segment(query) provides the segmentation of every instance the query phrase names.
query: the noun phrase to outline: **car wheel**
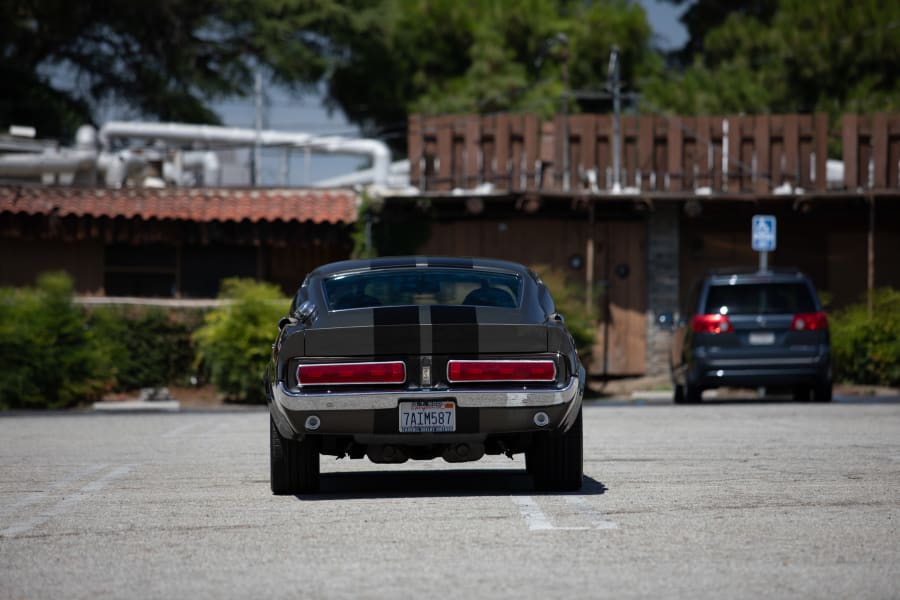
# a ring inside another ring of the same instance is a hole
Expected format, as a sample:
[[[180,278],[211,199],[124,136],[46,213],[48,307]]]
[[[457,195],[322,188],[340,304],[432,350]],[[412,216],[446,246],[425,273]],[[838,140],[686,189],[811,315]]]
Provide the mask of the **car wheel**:
[[[686,403],[685,393],[684,386],[683,386],[677,384],[674,386],[673,401],[676,404],[682,404]]]
[[[583,476],[583,421],[581,409],[571,429],[566,433],[545,432],[537,435],[532,448],[526,452],[526,463],[530,471],[536,489],[546,491],[575,491],[581,489]]]
[[[792,393],[793,400],[796,402],[805,402],[810,400],[810,396],[812,391],[811,388],[804,386],[797,386],[793,388]]]
[[[686,384],[684,387],[684,404],[697,404],[701,402],[702,396],[702,389],[697,386]]]
[[[318,450],[308,438],[300,442],[282,437],[270,417],[270,463],[271,485],[272,492],[277,495],[286,495],[317,491],[319,486],[319,455]]]
[[[832,384],[831,380],[816,385],[813,389],[813,401],[818,402],[831,402],[833,393]]]

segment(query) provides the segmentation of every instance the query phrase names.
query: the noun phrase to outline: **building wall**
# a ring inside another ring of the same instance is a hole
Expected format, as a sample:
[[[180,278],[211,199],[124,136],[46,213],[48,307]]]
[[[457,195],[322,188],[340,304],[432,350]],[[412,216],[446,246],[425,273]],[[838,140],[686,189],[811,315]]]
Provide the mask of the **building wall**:
[[[597,316],[596,341],[587,366],[592,376],[614,376],[641,375],[645,372],[646,348],[646,259],[647,227],[643,219],[621,220],[597,219],[592,228],[586,218],[569,218],[529,217],[512,215],[508,218],[471,218],[431,223],[430,238],[418,251],[423,254],[488,257],[516,261],[536,269],[549,268],[560,272],[584,294],[587,264],[588,240],[593,239],[594,246],[593,295],[594,310]]]
[[[28,286],[34,284],[38,275],[42,272],[64,270],[73,277],[73,284],[77,293],[88,294],[102,294],[104,274],[104,244],[98,240],[86,240],[67,242],[56,240],[29,240],[10,238],[0,238],[0,285],[9,286]]]

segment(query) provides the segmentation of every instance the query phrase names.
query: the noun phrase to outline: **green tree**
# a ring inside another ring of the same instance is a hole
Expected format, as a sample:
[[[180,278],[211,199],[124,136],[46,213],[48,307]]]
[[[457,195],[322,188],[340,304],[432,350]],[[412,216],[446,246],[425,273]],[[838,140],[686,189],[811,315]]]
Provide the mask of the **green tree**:
[[[70,3],[59,0],[0,0],[0,77],[9,87],[0,98],[0,125],[12,123],[36,124],[41,135],[70,135],[79,124],[90,121],[106,103],[115,102],[132,108],[136,116],[193,122],[218,122],[218,116],[208,107],[211,100],[251,94],[254,69],[261,68],[275,81],[303,93],[324,82],[327,107],[341,110],[367,133],[402,138],[409,111],[438,112],[537,110],[551,115],[559,106],[564,45],[559,35],[566,35],[572,88],[599,88],[605,80],[610,47],[621,47],[623,82],[631,84],[659,67],[659,58],[648,46],[651,32],[642,8],[636,1],[525,0],[517,3],[500,0],[348,0],[224,0]]]
[[[37,125],[41,135],[70,135],[78,124],[92,121],[96,111],[111,100],[131,107],[138,115],[191,122],[218,122],[218,117],[208,106],[209,100],[252,92],[253,70],[258,66],[267,70],[275,81],[295,85],[314,85],[326,72],[330,53],[329,34],[351,27],[359,5],[373,4],[365,1],[305,0],[200,0],[188,2],[173,0],[124,1],[0,0],[0,78],[6,87],[0,98],[0,124],[19,123]]]
[[[684,46],[675,53],[679,59],[689,64],[695,56],[704,52],[704,42],[707,34],[719,27],[732,15],[740,15],[754,18],[765,24],[769,24],[778,4],[778,0],[732,0],[725,2],[718,0],[665,0],[674,5],[685,8],[679,19],[687,30],[688,38]]]
[[[695,55],[692,63],[680,74],[647,80],[644,91],[648,106],[686,114],[760,113],[825,111],[830,113],[892,111],[900,110],[900,80],[896,75],[900,70],[900,3],[875,0],[823,0],[816,2],[780,0],[770,19],[751,13],[732,12],[719,24],[704,34],[701,54]]]
[[[374,128],[404,127],[409,111],[429,114],[528,110],[550,115],[557,111],[563,84],[562,67],[567,61],[572,89],[599,89],[605,84],[610,51],[613,45],[621,47],[623,83],[634,84],[638,78],[659,71],[661,59],[650,47],[651,31],[641,5],[631,1],[585,2],[566,0],[529,0],[518,2],[479,0],[460,2],[453,0],[384,0],[381,18],[369,22],[372,32],[346,41],[349,51],[327,79],[328,102],[346,113],[354,122]]]

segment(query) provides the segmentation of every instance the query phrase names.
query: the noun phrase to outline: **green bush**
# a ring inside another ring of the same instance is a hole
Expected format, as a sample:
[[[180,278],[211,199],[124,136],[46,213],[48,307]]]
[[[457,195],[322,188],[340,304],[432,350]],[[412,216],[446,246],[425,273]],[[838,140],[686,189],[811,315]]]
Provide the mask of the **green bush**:
[[[117,392],[145,387],[157,387],[175,383],[186,383],[193,370],[195,356],[190,334],[202,324],[203,311],[194,309],[180,309],[166,310],[156,307],[128,306],[104,306],[90,309],[88,313],[88,323],[108,358],[114,378],[113,387]]]
[[[595,315],[585,309],[585,286],[567,281],[564,274],[560,271],[544,267],[539,267],[535,269],[551,293],[558,312],[565,318],[565,323],[574,340],[579,353],[584,362],[591,355],[596,334]]]
[[[109,384],[111,369],[107,356],[94,334],[86,325],[84,313],[72,303],[72,280],[66,273],[46,273],[39,277],[35,288],[0,288],[0,408],[63,408],[72,406],[80,401],[98,399]]]
[[[900,386],[900,291],[887,288],[875,291],[873,298],[873,317],[869,319],[866,301],[830,314],[833,368],[836,380],[864,384]]]
[[[287,314],[289,302],[276,286],[245,279],[227,279],[222,282],[220,297],[230,302],[206,315],[204,325],[194,333],[198,359],[209,373],[210,379],[228,399],[255,402],[265,402],[261,383],[265,366],[271,354],[271,345],[277,334],[277,324],[279,319]]]

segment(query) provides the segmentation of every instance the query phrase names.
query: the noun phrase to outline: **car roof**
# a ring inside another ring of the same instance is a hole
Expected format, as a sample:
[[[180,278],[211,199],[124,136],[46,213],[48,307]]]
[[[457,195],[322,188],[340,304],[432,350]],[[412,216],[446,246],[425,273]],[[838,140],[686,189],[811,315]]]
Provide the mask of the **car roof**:
[[[436,268],[491,269],[510,271],[523,275],[529,272],[526,266],[514,262],[494,259],[458,257],[428,256],[398,256],[340,261],[322,265],[310,273],[310,277],[327,277],[340,273],[399,268]]]

